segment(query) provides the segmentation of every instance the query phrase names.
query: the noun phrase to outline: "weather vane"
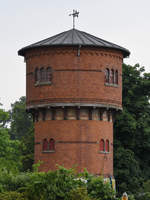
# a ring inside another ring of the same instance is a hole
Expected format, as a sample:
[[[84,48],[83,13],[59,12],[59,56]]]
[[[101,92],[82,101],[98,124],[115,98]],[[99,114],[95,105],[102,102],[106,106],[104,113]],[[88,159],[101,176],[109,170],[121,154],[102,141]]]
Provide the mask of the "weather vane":
[[[71,14],[69,14],[69,16],[73,16],[73,30],[75,27],[75,17],[78,17],[79,13],[77,10],[73,10],[73,13]]]

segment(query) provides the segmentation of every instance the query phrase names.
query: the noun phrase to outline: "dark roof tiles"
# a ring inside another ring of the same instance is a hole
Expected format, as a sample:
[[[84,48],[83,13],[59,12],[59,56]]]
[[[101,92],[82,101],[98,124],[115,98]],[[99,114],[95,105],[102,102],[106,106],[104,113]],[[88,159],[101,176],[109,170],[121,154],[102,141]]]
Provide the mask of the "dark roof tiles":
[[[66,31],[48,38],[38,42],[25,47],[19,50],[18,53],[19,55],[24,56],[26,50],[35,48],[39,47],[56,46],[77,46],[77,45],[93,47],[100,47],[107,48],[121,50],[124,56],[125,57],[129,56],[130,52],[126,49],[122,47],[112,43],[99,38],[85,32],[77,30],[78,29],[72,29],[68,31]]]

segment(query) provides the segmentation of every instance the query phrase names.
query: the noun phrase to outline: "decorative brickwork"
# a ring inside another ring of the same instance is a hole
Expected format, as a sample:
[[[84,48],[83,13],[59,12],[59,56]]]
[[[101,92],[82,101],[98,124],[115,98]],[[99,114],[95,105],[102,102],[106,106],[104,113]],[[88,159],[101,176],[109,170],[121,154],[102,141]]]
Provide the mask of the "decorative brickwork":
[[[108,110],[100,108],[82,107],[63,107],[65,108],[59,107],[54,107],[45,109],[42,108],[36,109],[36,111],[33,110],[31,111],[33,115],[34,122],[49,120],[95,120],[102,121],[113,122],[115,112],[117,111],[113,110]]]

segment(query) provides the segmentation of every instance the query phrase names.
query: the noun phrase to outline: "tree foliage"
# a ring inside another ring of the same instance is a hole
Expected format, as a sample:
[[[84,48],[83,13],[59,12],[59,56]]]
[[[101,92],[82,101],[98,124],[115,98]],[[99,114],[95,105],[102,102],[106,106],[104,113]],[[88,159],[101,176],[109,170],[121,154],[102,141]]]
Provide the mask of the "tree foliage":
[[[25,97],[21,97],[20,99],[13,104],[12,105],[12,109],[8,112],[7,113],[4,109],[0,109],[0,169],[11,171],[17,171],[19,170],[24,171],[31,170],[32,168],[33,161],[34,147],[34,135],[33,124],[31,116],[27,113],[26,114],[25,105]]]
[[[27,99],[23,96],[17,101],[13,104],[11,104],[11,108],[10,113],[11,117],[10,124],[10,134],[12,139],[14,140],[18,139],[20,142],[20,148],[22,167],[22,171],[32,170],[30,169],[32,169],[34,153],[34,135],[33,122],[32,118],[30,114],[26,112],[25,104],[26,100]]]
[[[4,172],[0,173],[0,197],[14,196],[23,198],[27,200],[76,200],[74,199],[83,200],[113,200],[115,199],[114,195],[114,191],[111,189],[111,185],[104,183],[103,178],[99,177],[95,177],[91,175],[86,172],[78,174],[75,169],[66,169],[60,166],[59,169],[55,171],[43,172],[32,172],[17,174],[15,175]],[[9,200],[13,200],[13,198],[3,198]]]
[[[2,109],[0,109],[0,171],[3,170],[11,171],[9,170],[15,171],[19,170],[21,166],[20,157],[20,153],[19,148],[20,142],[16,140],[12,141],[10,138],[9,131],[6,125],[6,124],[9,120],[9,113],[5,111]]]
[[[150,105],[149,101],[150,97],[150,74],[145,72],[144,68],[138,65],[132,66],[123,64],[123,111],[117,116],[115,124],[114,133],[114,155],[115,173],[115,177],[117,181],[117,185],[120,193],[124,192],[124,191],[136,193],[136,192],[141,190],[143,181],[150,178],[150,156],[149,158],[150,150]]]
[[[23,96],[17,101],[13,104],[11,104],[11,111],[10,109],[11,121],[10,132],[12,139],[17,139],[21,140],[23,137],[27,136],[30,131],[30,130],[33,126],[33,123],[31,115],[26,112],[25,106],[26,98]]]

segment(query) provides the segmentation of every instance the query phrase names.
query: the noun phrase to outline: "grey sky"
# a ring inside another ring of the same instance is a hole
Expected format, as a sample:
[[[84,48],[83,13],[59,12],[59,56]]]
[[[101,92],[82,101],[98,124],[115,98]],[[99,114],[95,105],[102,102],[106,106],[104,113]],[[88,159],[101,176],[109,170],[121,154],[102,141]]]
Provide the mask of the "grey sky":
[[[76,19],[76,28],[89,33],[106,40],[117,44],[129,49],[131,53],[130,58],[124,60],[125,63],[133,65],[137,63],[145,67],[147,72],[150,72],[150,64],[149,60],[150,54],[150,0],[74,0],[25,0],[27,1],[19,0],[1,0],[0,3],[0,78],[0,101],[3,105],[4,108],[9,109],[11,104],[25,94],[25,64],[23,61],[23,57],[17,56],[17,51],[21,48],[25,46],[41,40],[61,32],[68,30],[72,28],[72,18],[68,16],[72,11],[74,9],[79,10],[80,14],[78,19]]]

